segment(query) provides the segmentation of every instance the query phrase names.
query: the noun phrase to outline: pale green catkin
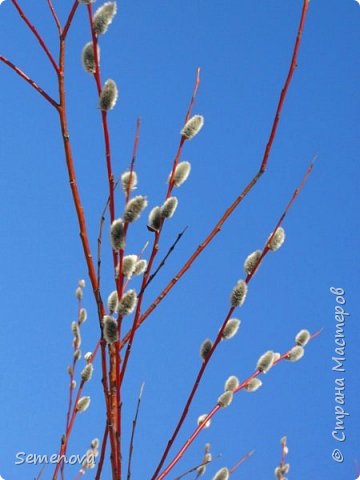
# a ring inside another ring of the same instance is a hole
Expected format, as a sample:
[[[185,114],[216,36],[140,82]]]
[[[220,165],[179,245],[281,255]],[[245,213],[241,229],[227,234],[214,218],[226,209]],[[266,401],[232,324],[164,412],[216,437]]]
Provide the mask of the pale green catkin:
[[[136,292],[133,290],[128,290],[119,301],[117,307],[117,311],[119,315],[124,316],[131,314],[136,306],[137,298]]]
[[[82,300],[83,296],[83,288],[82,290],[81,286],[78,286],[75,291],[75,295],[78,301]]]
[[[212,480],[228,480],[230,476],[230,474],[228,468],[224,467],[225,468],[220,469],[214,476]]]
[[[300,331],[299,331],[295,338],[295,341],[297,345],[304,347],[309,341],[311,339],[311,335],[309,331],[304,329]]]
[[[281,247],[285,240],[285,232],[283,228],[282,227],[278,227],[272,239],[270,240],[272,233],[271,235],[270,233],[268,246],[271,251],[275,251],[279,249]]]
[[[84,70],[89,73],[95,73],[96,71],[95,59],[94,52],[93,42],[90,42],[86,43],[82,50],[81,56],[81,60]],[[100,49],[98,45],[97,48],[97,57],[99,63],[100,57]]]
[[[87,361],[91,360],[92,354],[92,352],[87,352],[84,356],[84,360]]]
[[[233,318],[228,320],[223,330],[222,335],[223,340],[227,340],[235,336],[239,328],[241,322],[237,319]]]
[[[135,266],[137,261],[137,255],[128,255],[123,258],[122,271],[123,275],[128,279],[130,279],[134,271]]]
[[[79,279],[78,286],[83,289],[83,287],[84,289],[86,284],[84,279],[81,279],[80,281]]]
[[[262,384],[262,382],[261,380],[257,378],[253,378],[248,382],[246,386],[244,386],[245,390],[249,392],[253,392],[260,388]]]
[[[123,220],[121,218],[114,220],[111,225],[110,232],[111,245],[113,250],[116,251],[125,248],[125,235],[124,224]]]
[[[148,222],[147,227],[150,231],[154,232],[158,232],[160,230],[162,217],[161,214],[161,209],[158,205],[151,210],[151,211],[148,218]]]
[[[296,345],[290,350],[286,358],[290,361],[295,362],[299,360],[303,357],[305,352],[303,347],[299,345]]]
[[[78,320],[80,325],[86,321],[87,319],[87,310],[85,308],[81,308],[79,312],[79,315]]]
[[[235,307],[242,306],[245,301],[247,294],[248,288],[247,283],[243,280],[239,280],[233,289],[231,294],[230,301],[232,306]]]
[[[204,124],[204,117],[200,115],[195,115],[189,119],[184,126],[180,133],[185,139],[189,140],[199,133]]]
[[[134,190],[136,187],[138,182],[137,175],[135,171],[125,171],[121,176],[121,182],[123,191],[125,192]]]
[[[76,339],[80,338],[80,330],[79,326],[77,322],[73,321],[71,325],[71,329],[73,334]]]
[[[78,401],[76,406],[76,410],[79,412],[83,412],[87,410],[90,404],[91,400],[90,396],[82,396]]]
[[[161,214],[163,218],[171,218],[174,214],[178,205],[178,200],[177,198],[173,196],[174,197],[169,197],[164,203],[161,208]]]
[[[81,350],[77,349],[78,350],[75,350],[73,357],[73,358],[75,362],[79,360],[81,357]]]
[[[235,376],[230,376],[226,381],[224,387],[224,391],[234,391],[239,385],[239,379]]]
[[[98,438],[94,438],[91,443],[91,448],[94,449],[98,449],[99,445],[99,443],[100,443]]]
[[[176,166],[173,177],[173,182],[176,187],[180,186],[186,181],[189,176],[191,170],[191,166],[190,162],[186,161],[182,161]],[[170,179],[171,177],[171,173],[169,178]]]
[[[231,391],[226,391],[219,396],[218,399],[217,403],[222,407],[224,408],[228,406],[229,406],[233,399],[233,392]]]
[[[140,275],[146,270],[147,266],[147,261],[144,259],[142,259],[137,261],[134,270],[134,275]]]
[[[203,341],[200,347],[200,357],[205,361],[209,354],[212,348],[213,344],[211,340],[209,339],[207,339]]]
[[[117,11],[117,6],[116,2],[106,2],[100,7],[96,11],[93,17],[93,27],[96,34],[98,35],[106,33],[106,32],[114,17]]]
[[[118,340],[118,323],[116,319],[115,319],[111,316],[105,315],[103,318],[103,335],[105,340],[108,344],[112,344]]]
[[[258,360],[257,364],[257,368],[260,372],[264,373],[268,372],[273,365],[274,359],[274,352],[272,351],[267,351],[266,353],[261,356]]]
[[[100,110],[104,111],[108,111],[113,109],[116,104],[118,97],[118,91],[117,86],[114,80],[108,78],[104,84],[101,90],[99,100],[99,106]]]
[[[262,251],[260,250],[256,250],[246,257],[244,264],[244,269],[245,273],[249,275],[253,273],[254,269],[257,265],[262,253]]]
[[[116,310],[116,308],[118,301],[118,295],[116,290],[115,290],[109,294],[107,301],[109,312],[112,313]]]
[[[91,380],[93,372],[93,365],[90,363],[84,367],[84,368],[81,373],[81,377],[82,381],[86,382],[90,380]]]
[[[125,208],[124,214],[124,218],[125,222],[131,223],[139,218],[142,212],[146,207],[148,203],[146,197],[142,196],[136,196],[128,202]]]

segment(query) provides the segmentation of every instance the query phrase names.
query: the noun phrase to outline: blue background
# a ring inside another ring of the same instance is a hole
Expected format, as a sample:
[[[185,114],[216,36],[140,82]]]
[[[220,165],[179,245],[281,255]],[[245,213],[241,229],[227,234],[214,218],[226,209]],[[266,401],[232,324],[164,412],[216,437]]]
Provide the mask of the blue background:
[[[305,357],[297,364],[281,363],[264,378],[264,385],[256,394],[239,393],[231,406],[216,417],[210,429],[203,431],[168,479],[201,462],[204,442],[211,442],[214,457],[221,454],[208,468],[207,479],[223,466],[231,467],[250,449],[257,451],[231,478],[271,478],[280,458],[279,438],[288,435],[290,478],[355,479],[359,450],[359,330],[358,326],[359,242],[359,204],[360,98],[360,6],[353,0],[311,1],[297,68],[283,112],[267,172],[196,263],[138,332],[127,372],[124,394],[124,458],[126,454],[140,383],[146,382],[135,442],[133,478],[151,478],[200,365],[198,350],[203,338],[214,337],[228,309],[229,293],[242,274],[243,259],[264,243],[315,153],[319,157],[313,173],[285,221],[287,241],[277,253],[268,255],[250,285],[248,299],[237,315],[243,322],[236,338],[220,345],[210,365],[173,451],[182,445],[196,425],[196,418],[213,407],[227,377],[233,373],[243,380],[254,370],[258,356],[267,350],[287,351],[301,327],[314,331],[323,327],[322,335],[307,346]],[[182,159],[193,163],[190,178],[178,191],[179,207],[173,220],[167,223],[161,241],[160,259],[186,224],[189,228],[178,247],[148,291],[145,306],[149,305],[203,239],[227,207],[257,171],[267,141],[279,94],[288,69],[302,4],[300,0],[185,1],[175,2],[135,0],[119,2],[117,16],[101,43],[102,77],[115,79],[121,92],[116,108],[109,114],[114,170],[118,175],[129,166],[137,115],[143,119],[136,169],[140,178],[137,193],[148,195],[150,206],[161,204],[198,65],[202,68],[202,80],[194,111],[205,116],[205,127],[195,139],[185,145]],[[15,453],[56,454],[64,427],[67,398],[67,368],[72,356],[70,322],[76,318],[75,286],[86,273],[66,171],[56,112],[30,87],[3,64],[0,68],[1,139],[0,212],[1,259],[0,410],[0,473],[6,480],[34,478],[41,466],[15,466]],[[94,254],[100,216],[107,194],[102,138],[94,81],[81,69],[80,51],[89,38],[86,8],[80,6],[68,37],[66,82],[71,137],[78,178]],[[48,60],[8,0],[0,6],[0,50],[56,98],[56,80]],[[346,322],[346,420],[346,441],[340,445],[331,435],[335,425],[334,379],[342,375],[334,372],[335,298],[328,288],[343,287],[350,316]],[[104,409],[99,359],[95,361],[95,376],[84,392],[92,396],[91,408],[77,419],[68,454],[83,454],[94,436],[103,437]],[[23,1],[22,6],[56,54],[56,30],[45,2]],[[83,353],[92,349],[98,338],[96,311],[88,281],[84,301],[90,315],[83,329]],[[151,236],[145,227],[147,214],[130,231],[128,253],[137,253]],[[111,260],[105,240],[103,260],[103,298],[113,289]],[[54,1],[60,17],[64,20],[73,2]],[[334,448],[340,448],[346,460],[339,465],[330,457]],[[117,211],[121,216],[124,200],[118,192]],[[78,469],[70,466],[67,478],[74,478]],[[47,466],[43,478],[51,478],[52,466]]]

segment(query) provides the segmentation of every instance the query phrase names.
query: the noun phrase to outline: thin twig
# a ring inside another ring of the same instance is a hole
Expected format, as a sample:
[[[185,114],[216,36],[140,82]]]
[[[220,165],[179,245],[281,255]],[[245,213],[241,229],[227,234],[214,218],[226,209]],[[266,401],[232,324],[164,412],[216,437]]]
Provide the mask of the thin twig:
[[[154,272],[150,275],[148,280],[144,287],[140,293],[143,293],[150,283],[164,266],[165,265],[168,258],[174,250],[177,244],[180,240],[186,231],[188,227],[187,225],[183,230],[183,231],[178,234],[176,239],[170,247],[164,258],[161,261],[159,265]]]
[[[168,294],[175,285],[191,266],[196,259],[203,251],[220,231],[226,221],[242,201],[252,189],[265,171],[277,129],[278,124],[287,92],[292,79],[296,64],[305,20],[308,8],[309,0],[304,0],[303,5],[300,22],[295,43],[291,62],[289,70],[276,111],[272,126],[270,136],[262,160],[259,170],[242,192],[225,211],[214,227],[208,235],[189,258],[178,272],[142,315],[139,318],[137,325],[138,328]],[[121,344],[121,348],[129,341],[131,333],[129,330],[122,340]]]
[[[59,106],[57,102],[48,94],[33,80],[17,66],[5,57],[2,55],[0,55],[0,60],[8,66],[13,70],[24,80],[28,83],[41,95],[53,106],[58,110]]]
[[[75,0],[73,5],[71,9],[66,22],[63,30],[61,34],[60,38],[63,42],[65,40],[70,27],[75,14],[79,4],[78,0]]]
[[[134,418],[132,424],[132,429],[130,443],[128,461],[127,480],[131,480],[131,465],[134,447],[134,441],[136,426],[141,402],[144,386],[144,382],[141,386],[140,391],[138,398],[136,410]]]
[[[31,23],[26,15],[20,6],[17,0],[11,0],[11,1],[15,7],[23,21],[25,22],[28,27],[35,36],[51,63],[57,74],[59,73],[59,67],[48,48],[46,44],[38,32],[35,26]]]
[[[52,0],[47,0],[48,4],[49,7],[54,20],[58,30],[59,35],[61,35],[62,27],[52,2]]]
[[[95,478],[95,480],[101,480],[101,474],[105,457],[107,442],[109,431],[107,419],[106,420],[101,448],[100,457],[99,456],[98,466]]]
[[[178,462],[199,434],[205,427],[208,421],[211,420],[222,407],[218,402],[209,413],[203,420],[189,437],[177,453],[173,459],[160,475],[155,480],[163,480]],[[233,390],[233,394],[235,395],[246,387],[251,380],[259,376],[262,372],[258,368],[255,372],[245,379],[237,388]],[[273,363],[273,367],[283,360],[288,359],[291,351],[291,348],[284,353]],[[311,339],[316,337],[319,333],[317,332],[311,336]]]
[[[242,457],[233,467],[229,469],[230,476],[240,465],[241,465],[245,462],[250,458],[252,457],[255,452],[255,449],[253,449]]]

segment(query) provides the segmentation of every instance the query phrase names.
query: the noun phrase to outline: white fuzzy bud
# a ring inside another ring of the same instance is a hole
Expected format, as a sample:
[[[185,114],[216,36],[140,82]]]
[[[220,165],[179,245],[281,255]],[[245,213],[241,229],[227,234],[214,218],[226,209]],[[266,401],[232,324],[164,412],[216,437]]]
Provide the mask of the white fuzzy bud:
[[[257,250],[253,252],[246,258],[246,259],[244,263],[244,269],[245,273],[249,275],[253,273],[254,269],[257,265],[262,253],[262,251],[261,250]]]
[[[229,406],[233,399],[233,392],[231,391],[226,391],[219,396],[217,403],[223,408]]]
[[[137,175],[135,171],[125,171],[121,176],[121,180],[122,188],[125,193],[134,190],[136,187],[138,182]]]
[[[116,2],[106,2],[100,7],[96,11],[93,18],[93,26],[94,30],[97,35],[104,34],[107,30],[113,19],[117,11],[117,7]]]
[[[299,345],[295,346],[289,351],[289,352],[286,358],[287,359],[290,361],[295,362],[301,359],[304,355],[305,351],[303,347]]]
[[[125,208],[124,214],[124,218],[125,222],[131,223],[139,218],[142,212],[146,207],[148,203],[146,197],[142,196],[136,196],[128,202]]]
[[[232,291],[230,300],[233,307],[237,307],[243,305],[244,301],[245,301],[248,289],[247,283],[243,280],[239,280],[235,286]]]
[[[87,352],[84,356],[84,360],[87,361],[91,360],[92,354],[92,352]]]
[[[84,70],[89,73],[95,73],[96,71],[95,59],[94,52],[93,42],[89,42],[87,43],[86,43],[82,50],[81,59]],[[99,63],[100,57],[100,50],[98,45],[97,48],[97,57]]]
[[[261,380],[257,378],[253,378],[248,382],[246,386],[244,386],[245,390],[249,392],[253,392],[257,390],[261,387],[262,383],[262,381]]]
[[[239,385],[239,379],[235,376],[230,376],[226,381],[224,387],[224,391],[234,391]]]
[[[191,170],[191,166],[190,162],[186,161],[182,161],[176,166],[173,177],[173,182],[176,187],[178,187],[184,183],[187,179],[189,176]],[[171,175],[170,173],[169,180],[171,179]]]
[[[108,111],[114,108],[118,98],[118,91],[116,83],[112,79],[108,79],[104,84],[101,90],[99,100],[99,106],[100,110],[104,111]]]
[[[221,469],[214,475],[214,476],[212,480],[228,480],[230,476],[229,470],[225,467]]]
[[[108,344],[112,344],[118,340],[118,323],[116,319],[115,319],[111,316],[105,315],[103,318],[103,335],[105,340]]]
[[[195,135],[197,135],[203,126],[204,124],[204,117],[200,115],[195,115],[189,119],[184,126],[180,133],[180,134],[188,140],[192,139]]]
[[[81,373],[81,379],[85,382],[91,380],[93,372],[93,365],[90,363],[88,363],[84,368]]]
[[[79,286],[78,286],[75,291],[75,295],[78,301],[82,300],[83,296],[83,289]]]
[[[222,338],[226,340],[227,340],[235,336],[239,328],[241,322],[237,319],[233,318],[228,320],[223,330],[222,334]]]
[[[296,344],[303,347],[308,343],[311,338],[311,335],[309,331],[304,329],[303,329],[296,335],[295,340]]]
[[[116,251],[125,248],[125,236],[124,223],[121,218],[120,218],[113,221],[110,230],[110,234],[112,249]]]
[[[160,229],[162,216],[161,215],[161,209],[159,206],[155,206],[151,211],[148,218],[148,222],[147,227],[150,231],[154,232],[158,232]]]
[[[257,369],[263,373],[264,373],[268,372],[273,365],[274,359],[274,352],[272,351],[267,351],[266,353],[261,356],[258,360],[257,365]]]
[[[128,290],[119,301],[117,307],[117,311],[119,315],[124,316],[128,315],[132,313],[136,305],[137,301],[137,296],[135,291],[133,290]]]
[[[200,357],[205,361],[209,354],[212,348],[213,344],[211,340],[209,339],[207,339],[203,341],[200,347]]]
[[[283,228],[282,227],[278,227],[272,239],[270,240],[272,233],[271,235],[270,233],[268,246],[271,251],[275,251],[279,249],[281,247],[285,240],[285,232]]]
[[[79,412],[83,412],[87,410],[90,404],[91,400],[90,396],[82,396],[78,401],[76,406],[76,410]]]
[[[79,323],[80,325],[86,321],[87,319],[87,310],[85,308],[81,308],[79,312]]]
[[[108,308],[111,314],[114,310],[115,312],[118,301],[118,295],[116,290],[110,293],[107,300]]]
[[[174,214],[178,205],[178,200],[177,198],[173,196],[174,197],[169,197],[164,203],[161,208],[161,214],[163,218],[171,218]]]
[[[208,414],[203,414],[198,417],[197,422],[198,425],[203,424]],[[211,424],[211,419],[210,419],[208,420],[207,420],[204,426],[204,428],[209,428]]]
[[[140,275],[145,272],[145,271],[147,267],[147,261],[144,259],[142,259],[137,261],[134,270],[134,275]]]
[[[133,273],[137,260],[137,255],[128,255],[123,258],[122,270],[123,274],[123,275],[129,279],[130,279]]]

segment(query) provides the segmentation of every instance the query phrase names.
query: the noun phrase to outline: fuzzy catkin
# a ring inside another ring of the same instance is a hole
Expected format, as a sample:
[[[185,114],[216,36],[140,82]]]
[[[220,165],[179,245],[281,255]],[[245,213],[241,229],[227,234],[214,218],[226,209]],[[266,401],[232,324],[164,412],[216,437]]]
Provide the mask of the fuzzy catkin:
[[[189,140],[199,133],[204,124],[204,117],[200,115],[195,115],[189,119],[184,126],[180,133],[185,139]]]
[[[89,73],[94,73],[96,72],[96,68],[94,51],[93,42],[90,42],[86,43],[82,50],[81,56],[81,60],[84,70]],[[98,45],[97,46],[97,59],[99,63],[100,57],[100,49]]]
[[[213,342],[209,339],[207,339],[203,341],[200,347],[200,357],[205,361],[209,354],[212,348],[213,344]]]
[[[121,176],[121,182],[123,191],[125,192],[134,190],[136,187],[138,182],[137,175],[135,171],[125,171]]]
[[[218,399],[217,403],[222,407],[224,408],[228,406],[229,406],[233,399],[233,392],[231,391],[226,391],[219,396]]]
[[[106,33],[106,32],[114,17],[117,11],[117,6],[116,2],[107,2],[100,6],[96,11],[93,17],[93,27],[96,34],[98,35]]]
[[[103,318],[103,335],[105,340],[108,344],[112,344],[118,340],[118,323],[116,319],[115,319],[111,316],[105,315]]]
[[[86,321],[87,319],[87,310],[85,308],[81,308],[79,312],[79,315],[78,320],[80,325]]]
[[[115,290],[109,294],[107,301],[108,307],[108,308],[111,313],[115,311],[118,301],[118,295],[116,290]]]
[[[261,256],[262,252],[261,250],[256,250],[246,257],[244,264],[244,270],[247,275],[249,275],[253,273],[255,268],[256,267]]]
[[[148,222],[147,226],[149,230],[153,232],[157,232],[160,230],[161,224],[162,215],[161,214],[161,207],[157,206],[151,210],[151,211],[148,218]]]
[[[304,329],[300,331],[299,331],[295,338],[295,341],[297,345],[304,347],[309,341],[311,337],[311,335],[309,331]]]
[[[163,218],[171,218],[174,214],[178,205],[178,200],[177,198],[173,196],[174,197],[169,197],[163,204],[161,208],[161,214]]]
[[[284,227],[278,227],[272,239],[270,241],[272,234],[270,234],[268,246],[270,250],[274,252],[275,251],[279,249],[281,247],[285,240],[285,232],[283,228]]]
[[[214,476],[212,480],[228,480],[230,476],[228,468],[224,467],[225,468],[220,469]]]
[[[99,106],[100,110],[104,111],[108,111],[113,109],[117,101],[118,97],[118,89],[116,84],[114,80],[108,78],[104,84],[101,90],[99,100]]]
[[[131,314],[136,306],[137,298],[136,292],[133,290],[128,290],[119,301],[117,307],[117,311],[119,315],[124,316]]]
[[[205,420],[208,415],[209,414],[203,414],[198,417],[197,422],[198,425],[203,424]],[[209,428],[211,424],[211,419],[207,420],[203,428]]]
[[[125,247],[125,233],[124,224],[123,220],[121,218],[114,220],[111,225],[110,232],[110,236],[112,248],[115,251],[126,248]]]
[[[247,283],[243,280],[239,280],[233,289],[231,294],[230,301],[232,306],[235,307],[242,306],[245,301],[247,294],[248,288]]]
[[[296,345],[290,350],[286,358],[290,361],[295,362],[301,359],[304,355],[305,351],[303,347],[299,345]]]
[[[133,273],[137,260],[137,255],[128,255],[123,258],[122,268],[122,272],[124,276],[128,279],[130,279]]]
[[[148,203],[146,197],[142,196],[136,196],[128,202],[125,208],[124,214],[124,218],[125,222],[131,223],[139,218],[142,212],[146,207]]]
[[[137,261],[134,270],[134,275],[140,275],[146,270],[147,266],[147,261],[144,259],[142,259]]]
[[[87,410],[90,404],[91,400],[90,396],[82,396],[78,401],[76,406],[76,410],[79,412],[83,412]]]
[[[226,340],[227,340],[235,336],[239,328],[241,322],[237,319],[233,318],[228,320],[223,330],[222,334],[222,338]]]
[[[93,372],[93,365],[90,363],[84,367],[84,368],[81,373],[81,378],[83,382],[87,382],[87,381],[91,380]]]
[[[262,355],[258,360],[257,364],[257,368],[260,372],[264,373],[268,372],[273,365],[274,359],[274,352],[272,351],[268,351]]]
[[[244,386],[245,390],[249,392],[253,392],[257,390],[261,387],[262,383],[262,381],[261,380],[257,378],[253,378]]]
[[[226,381],[224,387],[224,391],[234,391],[239,385],[239,379],[235,376],[230,376]]]
[[[180,186],[186,181],[189,176],[191,170],[191,166],[190,162],[186,161],[182,161],[176,166],[173,177],[173,182],[176,187]],[[171,174],[170,177],[171,179]]]

